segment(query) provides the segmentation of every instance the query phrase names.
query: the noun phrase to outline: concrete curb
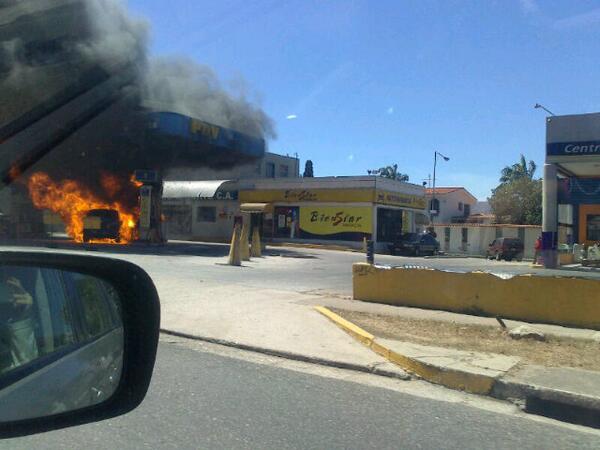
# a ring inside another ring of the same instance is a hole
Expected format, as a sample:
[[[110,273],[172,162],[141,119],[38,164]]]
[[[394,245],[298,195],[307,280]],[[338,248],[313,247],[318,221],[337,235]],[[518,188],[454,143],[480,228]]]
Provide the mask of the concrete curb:
[[[258,353],[314,364],[372,374],[405,380],[411,379],[409,375],[383,369],[375,366],[349,363],[345,362],[310,356],[268,348],[260,347],[222,339],[190,334],[162,328],[159,331],[164,334],[220,345],[232,348]]]
[[[396,352],[377,341],[375,337],[371,334],[324,307],[318,305],[315,309],[375,352],[404,369],[428,381],[454,389],[463,390],[472,393],[486,395],[490,393],[496,379],[491,376],[445,368],[423,362]]]
[[[300,248],[315,249],[326,250],[345,251],[359,253],[364,253],[364,251],[360,249],[354,248],[347,246],[338,245],[322,244],[296,243],[288,242],[266,242],[266,245],[270,247],[291,247]]]
[[[492,376],[446,368],[426,363],[398,353],[383,345],[371,334],[324,307],[314,307],[317,311],[324,315],[341,328],[359,340],[374,351],[404,369],[426,380],[449,388],[461,390],[476,394],[485,395],[512,402],[517,404],[527,412],[589,427],[600,428],[600,397],[580,394],[561,389],[556,389],[523,382],[516,378],[506,375]]]

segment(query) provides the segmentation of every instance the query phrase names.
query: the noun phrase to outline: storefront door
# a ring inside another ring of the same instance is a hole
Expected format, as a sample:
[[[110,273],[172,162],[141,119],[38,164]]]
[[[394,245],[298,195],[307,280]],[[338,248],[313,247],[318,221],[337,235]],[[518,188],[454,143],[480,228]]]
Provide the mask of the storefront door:
[[[377,242],[392,242],[406,230],[403,230],[403,226],[408,226],[405,220],[403,222],[403,211],[401,210],[384,208],[379,207],[377,210]]]
[[[280,238],[294,238],[298,237],[299,223],[299,207],[276,207],[274,210],[273,222],[274,220],[274,236]]]
[[[600,242],[600,205],[580,205],[579,210],[579,243],[586,243],[590,245]]]

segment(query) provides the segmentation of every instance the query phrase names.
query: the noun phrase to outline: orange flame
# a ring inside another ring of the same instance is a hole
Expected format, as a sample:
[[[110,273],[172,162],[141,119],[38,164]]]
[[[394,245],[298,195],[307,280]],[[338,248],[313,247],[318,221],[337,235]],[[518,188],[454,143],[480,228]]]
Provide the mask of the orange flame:
[[[77,242],[83,242],[84,219],[88,211],[95,209],[112,209],[118,212],[121,224],[119,231],[121,242],[126,243],[134,239],[136,232],[135,228],[137,211],[126,208],[118,202],[107,202],[100,199],[88,189],[75,180],[66,179],[58,182],[54,181],[45,172],[36,172],[30,176],[27,183],[30,197],[35,207],[39,209],[48,209],[58,214],[64,221],[67,233]],[[102,187],[109,193],[119,191],[118,177],[111,176],[104,176],[101,180]],[[115,243],[114,239],[98,239],[93,242]]]
[[[12,165],[9,170],[8,175],[9,180],[12,181],[16,180],[21,174],[21,171],[17,165]]]
[[[130,177],[130,181],[134,186],[138,188],[142,186],[143,184],[142,182],[137,180],[135,177],[135,173],[132,173]]]

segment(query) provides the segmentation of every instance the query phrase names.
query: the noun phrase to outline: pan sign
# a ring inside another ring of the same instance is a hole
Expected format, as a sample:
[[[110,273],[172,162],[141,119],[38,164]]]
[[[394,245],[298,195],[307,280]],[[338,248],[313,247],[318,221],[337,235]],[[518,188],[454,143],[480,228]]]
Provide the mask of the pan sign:
[[[300,207],[300,228],[308,233],[320,235],[328,235],[347,232],[372,233],[372,209],[369,207]]]
[[[600,156],[600,113],[592,113],[590,114],[582,114],[572,115],[554,116],[546,118],[546,152],[547,156],[575,157],[582,156]]]

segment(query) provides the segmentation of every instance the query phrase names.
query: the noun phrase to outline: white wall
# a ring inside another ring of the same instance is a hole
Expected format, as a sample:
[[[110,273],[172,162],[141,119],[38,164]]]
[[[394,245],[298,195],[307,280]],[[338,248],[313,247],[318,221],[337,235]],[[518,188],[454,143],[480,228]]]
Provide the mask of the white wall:
[[[541,233],[541,227],[522,226],[479,226],[467,224],[459,224],[447,227],[450,229],[450,240],[446,243],[445,236],[446,225],[435,225],[435,231],[442,250],[452,254],[462,254],[484,256],[489,244],[497,237],[519,237],[519,229],[524,230],[524,258],[532,258],[534,254],[534,245],[537,238]],[[462,242],[462,228],[468,228],[468,239],[465,247]]]
[[[182,232],[180,228],[167,217],[165,224],[165,233],[167,239],[191,240],[196,240],[220,242],[228,242],[231,238],[232,229],[235,215],[239,214],[239,202],[230,200],[209,200],[187,199],[163,199],[163,206],[166,210],[172,205],[186,206],[188,210],[189,232]],[[197,210],[199,206],[211,207],[215,207],[215,222],[199,221]]]

